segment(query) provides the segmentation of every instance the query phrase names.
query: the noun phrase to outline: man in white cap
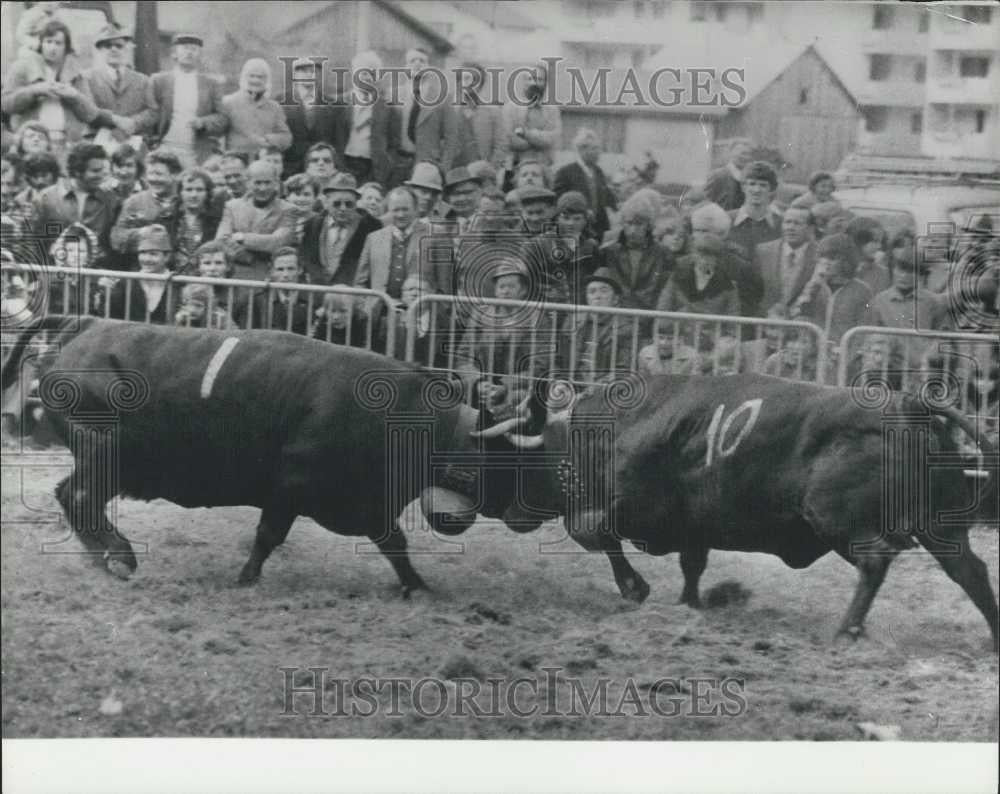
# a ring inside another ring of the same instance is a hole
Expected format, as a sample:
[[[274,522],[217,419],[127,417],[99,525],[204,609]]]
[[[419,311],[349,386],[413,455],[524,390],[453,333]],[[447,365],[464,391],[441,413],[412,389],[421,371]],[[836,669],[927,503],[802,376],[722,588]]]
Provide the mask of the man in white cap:
[[[272,165],[264,161],[255,161],[247,169],[248,192],[245,196],[227,201],[215,239],[226,241],[229,260],[235,264],[235,274],[237,278],[265,280],[270,270],[272,254],[280,248],[295,244],[295,207],[280,198],[280,176]]]
[[[116,141],[123,142],[135,135],[145,136],[152,133],[157,117],[156,111],[150,104],[148,94],[149,77],[128,67],[128,50],[133,38],[115,24],[109,24],[100,33],[94,44],[96,58],[94,67],[85,72],[85,78],[99,112],[93,123],[95,127],[109,128]]]
[[[212,154],[216,147],[214,138],[225,133],[229,124],[222,108],[222,91],[220,85],[207,75],[199,71],[203,40],[195,34],[176,34],[172,41],[172,57],[175,63],[175,69],[154,74],[149,83],[149,103],[156,109],[158,116],[155,134],[159,139],[161,147],[168,147],[187,168],[201,163]]]

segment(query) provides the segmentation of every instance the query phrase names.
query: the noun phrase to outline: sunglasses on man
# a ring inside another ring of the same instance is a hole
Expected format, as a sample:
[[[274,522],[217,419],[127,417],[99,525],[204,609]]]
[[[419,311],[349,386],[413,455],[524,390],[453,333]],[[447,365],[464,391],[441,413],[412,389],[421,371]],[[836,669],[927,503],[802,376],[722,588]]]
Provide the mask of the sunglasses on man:
[[[356,202],[348,200],[335,200],[330,202],[330,205],[335,208],[343,208],[352,209],[356,207]]]

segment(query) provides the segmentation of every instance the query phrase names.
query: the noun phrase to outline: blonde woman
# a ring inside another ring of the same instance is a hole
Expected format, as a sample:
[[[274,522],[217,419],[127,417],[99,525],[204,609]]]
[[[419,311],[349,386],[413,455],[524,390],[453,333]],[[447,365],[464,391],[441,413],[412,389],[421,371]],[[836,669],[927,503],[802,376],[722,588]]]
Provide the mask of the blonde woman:
[[[228,131],[226,135],[226,150],[244,153],[252,160],[260,149],[272,145],[285,152],[292,144],[292,136],[286,121],[284,111],[276,101],[270,98],[271,70],[267,62],[259,58],[252,58],[245,62],[240,75],[240,88],[235,92],[224,97],[222,102],[223,112],[228,120]]]

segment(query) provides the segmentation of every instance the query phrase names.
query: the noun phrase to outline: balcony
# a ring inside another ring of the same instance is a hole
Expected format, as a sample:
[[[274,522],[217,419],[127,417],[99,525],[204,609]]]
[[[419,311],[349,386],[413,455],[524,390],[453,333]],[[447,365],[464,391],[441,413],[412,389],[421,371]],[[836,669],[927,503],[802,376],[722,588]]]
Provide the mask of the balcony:
[[[929,78],[926,87],[927,101],[931,103],[957,104],[996,105],[1000,94],[1000,86],[995,79],[950,76]]]
[[[911,81],[875,81],[867,80],[857,92],[856,97],[859,105],[865,106],[880,105],[891,107],[923,107],[925,100],[925,85]]]
[[[960,51],[973,50],[995,51],[1000,48],[1000,6],[992,8],[991,22],[987,24],[974,24],[944,17],[940,14],[933,14],[931,30],[927,42],[931,50],[956,50]]]
[[[867,30],[861,36],[861,48],[863,53],[879,53],[899,55],[922,56],[926,54],[927,35],[908,30]]]

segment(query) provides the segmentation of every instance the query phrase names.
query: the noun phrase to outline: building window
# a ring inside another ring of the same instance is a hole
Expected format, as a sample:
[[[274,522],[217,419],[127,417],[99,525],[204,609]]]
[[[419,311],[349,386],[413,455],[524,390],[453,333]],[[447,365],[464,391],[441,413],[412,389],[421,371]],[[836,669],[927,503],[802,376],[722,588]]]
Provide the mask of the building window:
[[[893,9],[881,4],[873,6],[873,20],[872,24],[874,30],[887,30],[891,28],[893,23]]]
[[[928,32],[929,28],[929,14],[926,12],[920,12],[918,20],[918,33],[924,33]]]
[[[926,82],[926,62],[921,60],[915,64],[914,73],[914,81],[921,84]]]
[[[988,6],[975,6],[967,5],[960,8],[959,16],[967,22],[978,24],[990,24],[991,18],[991,8]]]
[[[885,130],[887,126],[888,116],[888,108],[881,106],[871,106],[863,109],[863,113],[865,128],[866,132],[875,133],[881,132]]]
[[[921,134],[923,125],[923,116],[922,112],[915,112],[911,114],[910,121],[910,125],[911,133],[916,134]]]
[[[989,70],[990,58],[981,56],[967,56],[961,58],[959,62],[959,72],[961,77],[982,78],[987,77]]]
[[[652,14],[654,18],[659,19],[663,18],[666,14],[669,0],[652,0]]]
[[[986,121],[986,111],[981,109],[975,112],[975,130],[977,134],[981,134],[985,131]]]
[[[708,9],[709,3],[702,0],[694,0],[690,5],[690,17],[691,21],[706,21],[708,14]]]
[[[889,78],[890,72],[891,56],[884,54],[871,54],[869,57],[869,79],[873,81],[884,81]]]
[[[808,104],[808,88],[801,88],[799,92],[799,105],[804,105]]]

